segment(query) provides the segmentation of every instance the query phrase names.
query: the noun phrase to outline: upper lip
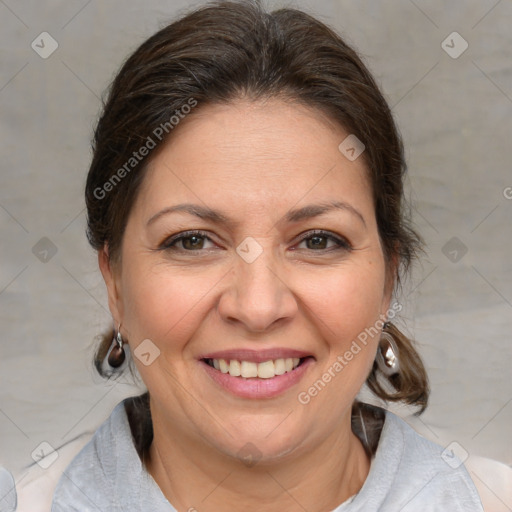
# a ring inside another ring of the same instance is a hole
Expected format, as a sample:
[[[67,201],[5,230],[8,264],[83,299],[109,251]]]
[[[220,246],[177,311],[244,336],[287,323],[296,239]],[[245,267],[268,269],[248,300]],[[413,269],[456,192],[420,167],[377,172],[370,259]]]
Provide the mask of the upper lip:
[[[246,361],[258,363],[271,360],[291,358],[304,358],[312,355],[311,353],[300,350],[285,348],[271,348],[267,349],[258,350],[244,349],[230,349],[206,353],[200,356],[199,359],[218,359],[231,360]]]

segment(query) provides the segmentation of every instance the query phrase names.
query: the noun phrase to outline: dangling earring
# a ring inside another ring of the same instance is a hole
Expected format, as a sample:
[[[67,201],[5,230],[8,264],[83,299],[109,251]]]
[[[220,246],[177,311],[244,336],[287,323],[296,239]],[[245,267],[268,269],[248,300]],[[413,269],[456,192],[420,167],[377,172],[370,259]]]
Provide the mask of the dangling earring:
[[[376,361],[379,369],[385,376],[389,377],[399,372],[400,366],[398,356],[398,351],[396,343],[392,335],[386,331],[390,324],[386,322],[383,327],[383,328],[376,356]]]
[[[120,323],[116,333],[114,331],[114,336],[110,347],[103,361],[102,368],[104,374],[109,375],[122,371],[127,364],[128,358],[127,359],[128,345],[125,346],[120,330]]]
[[[117,369],[122,365],[125,360],[126,356],[123,347],[124,344],[120,330],[120,324],[116,335],[113,340],[112,345],[107,356],[108,364],[113,368]]]

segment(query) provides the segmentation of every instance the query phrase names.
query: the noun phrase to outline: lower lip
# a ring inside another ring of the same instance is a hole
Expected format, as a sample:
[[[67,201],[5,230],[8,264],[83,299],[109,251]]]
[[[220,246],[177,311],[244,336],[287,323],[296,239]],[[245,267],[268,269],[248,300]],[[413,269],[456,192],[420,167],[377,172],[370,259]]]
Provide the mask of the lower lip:
[[[200,362],[209,376],[219,385],[226,390],[239,397],[255,399],[271,398],[280,395],[298,383],[314,360],[312,357],[308,357],[300,365],[290,372],[267,379],[235,377],[215,369],[202,360]]]

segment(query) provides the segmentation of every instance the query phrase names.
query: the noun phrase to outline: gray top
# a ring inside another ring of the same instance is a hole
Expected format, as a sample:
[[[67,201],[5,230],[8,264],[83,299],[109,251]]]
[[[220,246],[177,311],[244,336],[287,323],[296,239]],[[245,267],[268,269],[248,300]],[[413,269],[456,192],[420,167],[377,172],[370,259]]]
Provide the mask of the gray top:
[[[443,448],[422,437],[398,416],[387,411],[377,450],[371,464],[371,469],[363,486],[357,494],[337,507],[333,512],[436,512],[448,510],[452,512],[483,512],[483,508],[475,487],[466,469],[455,456],[446,462],[442,457]],[[88,443],[73,460],[60,478],[53,499],[52,512],[148,512],[176,512],[141,462],[134,445],[124,403],[117,405],[109,418],[102,424]]]

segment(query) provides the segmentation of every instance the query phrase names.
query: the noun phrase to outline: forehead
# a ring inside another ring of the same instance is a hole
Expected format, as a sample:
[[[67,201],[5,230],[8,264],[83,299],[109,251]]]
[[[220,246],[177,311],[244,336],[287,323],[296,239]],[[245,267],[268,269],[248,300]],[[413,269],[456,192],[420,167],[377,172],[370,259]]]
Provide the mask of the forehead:
[[[172,131],[171,136],[151,161],[139,195],[142,203],[147,207],[177,201],[198,201],[208,204],[214,202],[227,207],[231,204],[263,209],[288,202],[290,207],[301,201],[333,199],[349,200],[356,203],[369,214],[372,209],[372,196],[366,167],[363,157],[350,162],[337,147],[349,134],[340,126],[318,111],[298,104],[276,99],[261,101],[239,100],[227,104],[199,106]]]

